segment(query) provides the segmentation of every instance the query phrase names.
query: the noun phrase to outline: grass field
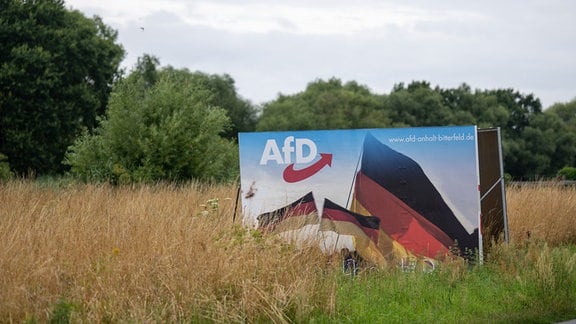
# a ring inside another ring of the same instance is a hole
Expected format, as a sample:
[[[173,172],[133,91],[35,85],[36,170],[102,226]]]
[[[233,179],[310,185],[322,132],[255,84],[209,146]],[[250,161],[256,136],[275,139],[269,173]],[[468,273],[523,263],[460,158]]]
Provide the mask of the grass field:
[[[233,221],[236,186],[191,184],[183,186],[166,185],[123,187],[104,185],[70,185],[58,187],[25,181],[13,181],[0,185],[0,322],[44,322],[48,321],[95,322],[388,322],[556,322],[576,317],[576,189],[553,186],[512,187],[507,190],[508,212],[511,244],[496,244],[486,257],[484,266],[470,266],[459,260],[447,261],[432,273],[417,272],[407,273],[395,268],[377,271],[364,271],[352,278],[342,273],[339,262],[322,255],[314,248],[297,249],[276,239],[241,227],[239,219]]]

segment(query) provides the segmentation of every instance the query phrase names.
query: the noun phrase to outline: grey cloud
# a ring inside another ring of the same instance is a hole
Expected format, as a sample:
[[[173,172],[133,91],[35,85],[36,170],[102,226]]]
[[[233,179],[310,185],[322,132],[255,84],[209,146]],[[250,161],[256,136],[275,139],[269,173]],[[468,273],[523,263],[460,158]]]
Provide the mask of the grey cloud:
[[[302,35],[277,32],[261,33],[247,33],[219,30],[205,26],[190,26],[174,14],[160,10],[152,15],[119,29],[119,40],[129,52],[125,65],[131,66],[142,53],[157,55],[163,64],[220,74],[228,72],[235,80],[240,94],[256,103],[273,99],[279,93],[290,94],[304,90],[307,83],[319,78],[337,77],[345,81],[354,80],[366,85],[377,93],[388,93],[395,83],[425,80],[443,87],[454,87],[464,82],[475,88],[512,88],[525,93],[534,93],[547,106],[557,101],[567,101],[575,98],[576,70],[576,43],[572,41],[576,30],[576,4],[557,1],[466,2],[440,1],[419,1],[410,3],[422,13],[432,13],[431,19],[419,20],[407,28],[390,23],[357,35]],[[289,19],[279,19],[278,24],[289,30],[295,27]]]

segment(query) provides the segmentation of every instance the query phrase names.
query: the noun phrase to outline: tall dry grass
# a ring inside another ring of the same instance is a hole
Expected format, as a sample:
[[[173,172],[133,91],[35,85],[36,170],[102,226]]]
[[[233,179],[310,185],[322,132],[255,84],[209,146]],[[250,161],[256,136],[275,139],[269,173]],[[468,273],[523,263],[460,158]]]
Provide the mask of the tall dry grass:
[[[337,315],[338,275],[340,270],[338,264],[327,265],[325,257],[316,249],[296,249],[275,239],[241,227],[239,219],[233,222],[236,186],[190,184],[186,186],[163,185],[128,187],[115,187],[107,185],[77,185],[56,189],[25,181],[14,181],[0,185],[0,321],[17,322],[28,320],[47,321],[63,311],[74,321],[95,322],[169,322],[184,321],[247,322],[270,321],[276,322],[305,321],[321,313],[327,316]],[[550,186],[508,187],[507,197],[510,237],[514,244],[531,240],[544,241],[551,245],[576,242],[576,189]],[[498,261],[502,270],[513,273],[519,264],[541,264],[536,277],[551,271],[548,250],[530,248],[527,253],[514,251],[512,245],[496,251],[491,259]],[[573,273],[574,258],[566,255],[566,265],[568,274]],[[218,197],[218,209],[207,206],[207,201]]]
[[[314,249],[297,250],[254,231],[247,230],[232,222],[236,192],[236,186],[212,186],[192,185],[179,187],[166,185],[115,188],[107,185],[78,185],[63,189],[42,188],[30,182],[17,181],[0,185],[0,321],[47,320],[54,317],[58,307],[64,305],[69,308],[72,320],[88,322],[213,320],[219,322],[236,322],[257,321],[263,317],[278,323],[305,318],[316,308],[329,312],[333,309],[335,286],[318,286],[322,281],[316,279],[325,269],[325,259]],[[207,200],[219,198],[218,208],[205,207]]]
[[[521,185],[515,185],[507,187],[507,204],[509,229],[511,242],[520,243],[537,240],[546,242],[553,245],[571,243],[576,244],[576,186],[565,186],[560,183],[550,182],[543,182]]]

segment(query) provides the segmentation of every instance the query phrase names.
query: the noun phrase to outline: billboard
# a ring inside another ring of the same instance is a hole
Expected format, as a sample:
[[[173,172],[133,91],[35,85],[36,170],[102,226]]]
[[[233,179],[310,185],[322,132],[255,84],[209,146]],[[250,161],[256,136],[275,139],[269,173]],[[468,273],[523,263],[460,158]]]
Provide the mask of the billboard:
[[[432,259],[451,254],[460,254],[464,251],[481,251],[479,175],[477,130],[475,126],[380,129],[332,130],[239,133],[242,210],[244,224],[273,232],[297,243],[314,242],[329,254],[343,250],[355,251],[365,259],[377,264],[385,264],[396,258],[419,257]]]
[[[483,250],[485,251],[489,249],[492,243],[500,241],[509,242],[504,176],[502,147],[501,142],[500,128],[487,128],[478,130],[478,144],[481,200],[482,218],[481,226],[483,234]]]

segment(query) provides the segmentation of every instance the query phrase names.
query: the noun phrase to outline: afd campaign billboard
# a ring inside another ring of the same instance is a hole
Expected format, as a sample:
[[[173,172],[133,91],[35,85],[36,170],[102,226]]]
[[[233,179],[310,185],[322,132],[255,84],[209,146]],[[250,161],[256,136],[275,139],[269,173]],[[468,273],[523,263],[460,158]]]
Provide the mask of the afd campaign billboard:
[[[382,265],[398,258],[414,257],[436,259],[450,254],[462,255],[463,251],[481,251],[479,178],[477,132],[476,126],[380,129],[332,130],[239,133],[239,141],[243,222],[247,226],[251,226],[275,233],[297,243],[312,242],[328,253],[338,252],[344,249],[355,251],[366,260]]]

